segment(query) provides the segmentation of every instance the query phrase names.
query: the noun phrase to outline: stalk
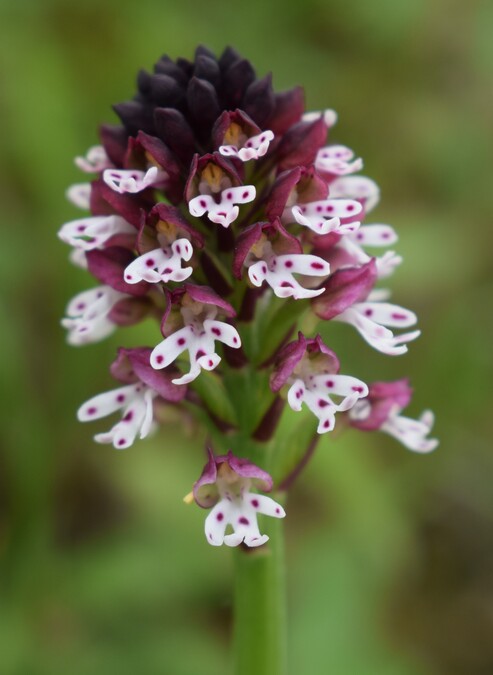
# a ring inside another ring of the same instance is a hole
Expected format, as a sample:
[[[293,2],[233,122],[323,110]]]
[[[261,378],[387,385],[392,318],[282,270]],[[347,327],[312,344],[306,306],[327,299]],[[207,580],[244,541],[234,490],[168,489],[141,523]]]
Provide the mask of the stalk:
[[[234,552],[235,571],[234,592],[235,611],[234,616],[234,675],[287,675],[286,601],[285,596],[285,557],[283,531],[283,521],[275,519],[267,519],[271,521],[264,528],[271,538],[267,544],[257,549],[249,549],[240,546]]]

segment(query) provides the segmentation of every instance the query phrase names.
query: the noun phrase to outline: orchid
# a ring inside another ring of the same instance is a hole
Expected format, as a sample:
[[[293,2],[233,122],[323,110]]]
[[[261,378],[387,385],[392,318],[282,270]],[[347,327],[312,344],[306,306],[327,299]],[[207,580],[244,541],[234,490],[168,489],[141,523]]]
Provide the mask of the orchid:
[[[94,180],[75,184],[66,191],[69,202],[86,213],[63,224],[57,236],[71,248],[70,260],[93,276],[99,285],[78,295],[69,303],[63,323],[72,345],[83,345],[109,337],[116,329],[145,321],[149,334],[146,347],[120,348],[110,372],[119,384],[87,400],[78,410],[78,420],[89,423],[119,413],[118,422],[93,438],[122,450],[147,436],[162,423],[161,407],[172,407],[205,428],[209,460],[187,499],[210,511],[205,520],[206,541],[212,545],[264,550],[267,556],[259,564],[262,575],[267,575],[269,555],[278,556],[270,540],[280,537],[279,519],[284,518],[283,495],[312,455],[318,439],[332,437],[334,428],[385,432],[416,452],[431,452],[438,442],[429,438],[433,417],[428,410],[416,421],[401,414],[411,399],[407,382],[365,384],[365,373],[356,373],[345,356],[342,372],[339,357],[333,350],[333,321],[353,327],[367,344],[385,355],[400,356],[419,335],[416,313],[393,302],[380,282],[395,272],[403,257],[393,249],[399,239],[392,225],[367,219],[379,200],[379,188],[372,179],[358,174],[364,163],[351,149],[331,139],[337,116],[333,110],[306,112],[302,88],[276,93],[270,75],[258,79],[252,65],[229,47],[218,58],[205,47],[198,47],[193,61],[161,57],[151,73],[139,72],[135,97],[113,107],[121,123],[100,127],[100,142],[75,160],[77,166]],[[246,672],[257,672],[258,662],[250,662]],[[276,500],[260,493],[276,490]],[[266,583],[266,594],[278,593]],[[264,524],[258,516],[271,516]]]
[[[286,514],[282,506],[269,497],[251,492],[251,486],[266,492],[272,489],[273,482],[270,475],[252,463],[234,456],[230,450],[226,456],[215,456],[209,449],[209,458],[200,478],[194,483],[193,496],[199,506],[212,509],[205,522],[205,532],[207,541],[214,546],[225,544],[229,546],[237,546],[242,543],[250,547],[257,547],[266,543],[270,537],[260,534],[257,518],[258,513],[277,518],[284,518]],[[228,525],[234,532],[225,535]]]

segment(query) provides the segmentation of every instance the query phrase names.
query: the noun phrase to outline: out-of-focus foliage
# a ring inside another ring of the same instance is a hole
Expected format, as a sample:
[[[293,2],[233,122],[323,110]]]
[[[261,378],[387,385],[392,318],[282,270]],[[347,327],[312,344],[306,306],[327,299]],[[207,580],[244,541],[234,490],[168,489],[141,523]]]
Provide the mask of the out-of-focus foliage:
[[[365,159],[366,172],[381,184],[383,198],[375,217],[396,226],[405,263],[394,278],[395,300],[418,311],[424,334],[405,357],[391,359],[375,353],[345,326],[337,326],[328,337],[346,371],[364,379],[411,375],[416,391],[413,415],[427,405],[435,409],[441,446],[432,457],[415,456],[384,436],[350,433],[323,438],[316,455],[294,491],[288,507],[288,529],[291,673],[352,675],[486,675],[493,672],[493,553],[492,342],[491,212],[493,5],[487,2],[403,0],[321,0],[232,3],[94,0],[76,3],[59,0],[4,0],[0,6],[1,207],[3,224],[0,257],[1,306],[2,444],[0,459],[0,671],[6,675],[219,674],[228,672],[228,643],[231,615],[231,563],[228,551],[208,548],[202,534],[203,512],[180,501],[201,469],[203,438],[188,424],[173,419],[165,433],[122,453],[92,443],[93,430],[77,424],[74,413],[80,402],[112,385],[107,369],[117,345],[114,340],[81,349],[67,348],[59,323],[66,301],[83,287],[87,277],[67,263],[67,250],[55,237],[60,224],[76,216],[63,195],[67,185],[81,178],[71,159],[96,141],[96,124],[114,119],[109,106],[133,94],[136,69],[149,66],[163,53],[189,56],[200,41],[218,51],[229,42],[253,61],[260,73],[273,70],[277,89],[304,83],[310,108],[335,107],[341,115],[332,140],[342,139]],[[152,343],[157,337],[156,328],[128,330],[127,344]]]

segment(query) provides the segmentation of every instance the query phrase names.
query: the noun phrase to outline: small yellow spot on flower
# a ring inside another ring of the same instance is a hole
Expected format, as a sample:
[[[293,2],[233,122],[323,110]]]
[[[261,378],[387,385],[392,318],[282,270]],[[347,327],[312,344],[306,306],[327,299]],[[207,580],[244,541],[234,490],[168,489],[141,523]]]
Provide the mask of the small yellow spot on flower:
[[[188,505],[192,503],[193,503],[194,499],[193,492],[190,492],[183,498],[183,502]]]

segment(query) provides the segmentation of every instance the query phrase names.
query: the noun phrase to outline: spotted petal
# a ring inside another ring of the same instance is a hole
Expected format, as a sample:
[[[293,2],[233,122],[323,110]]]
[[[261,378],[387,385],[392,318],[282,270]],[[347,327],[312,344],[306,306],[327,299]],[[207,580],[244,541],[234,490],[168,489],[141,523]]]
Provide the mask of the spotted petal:
[[[166,176],[165,172],[160,172],[155,165],[145,172],[138,170],[128,170],[106,169],[103,173],[103,179],[106,184],[115,191],[121,194],[128,193],[137,193],[164,179]]]

